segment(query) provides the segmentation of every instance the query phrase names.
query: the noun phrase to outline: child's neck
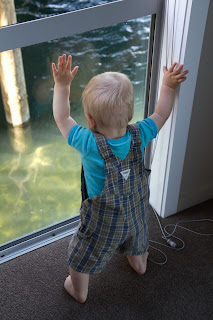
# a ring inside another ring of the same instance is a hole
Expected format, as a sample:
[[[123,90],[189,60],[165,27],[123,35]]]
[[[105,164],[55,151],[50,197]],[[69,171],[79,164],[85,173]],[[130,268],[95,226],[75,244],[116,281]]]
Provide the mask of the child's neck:
[[[117,139],[122,138],[126,133],[126,129],[128,128],[124,127],[122,128],[97,128],[97,132],[105,136],[105,138],[113,140],[113,139]]]

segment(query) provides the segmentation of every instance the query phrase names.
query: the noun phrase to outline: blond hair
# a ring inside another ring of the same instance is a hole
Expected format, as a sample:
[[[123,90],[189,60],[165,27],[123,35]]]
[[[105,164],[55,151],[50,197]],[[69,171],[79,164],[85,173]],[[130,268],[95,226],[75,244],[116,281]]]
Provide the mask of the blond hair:
[[[99,126],[106,127],[114,127],[121,128],[127,126],[128,122],[132,119],[134,110],[134,94],[133,87],[131,82],[127,76],[121,73],[115,72],[105,72],[92,78],[84,90],[82,96],[82,101],[85,113],[91,115]]]

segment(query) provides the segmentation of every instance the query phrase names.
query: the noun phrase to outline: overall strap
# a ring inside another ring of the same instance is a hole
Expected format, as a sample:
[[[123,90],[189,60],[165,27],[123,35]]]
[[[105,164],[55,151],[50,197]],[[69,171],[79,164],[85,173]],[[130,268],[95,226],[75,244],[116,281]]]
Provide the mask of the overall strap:
[[[127,126],[128,129],[131,135],[132,147],[135,148],[140,148],[141,146],[140,130],[137,124],[135,123],[136,124],[131,124]]]
[[[103,135],[96,132],[93,132],[93,134],[95,138],[100,154],[104,160],[106,160],[110,158],[114,157],[114,155],[106,139]]]
[[[130,131],[132,139],[132,147],[134,151],[133,152],[138,155],[141,159],[142,160],[142,155],[141,150],[140,151],[141,145],[140,130],[137,124],[136,123],[134,124],[128,125],[128,130]],[[144,170],[145,170],[148,177],[150,176],[151,170],[144,167],[144,162],[142,161],[143,171]]]

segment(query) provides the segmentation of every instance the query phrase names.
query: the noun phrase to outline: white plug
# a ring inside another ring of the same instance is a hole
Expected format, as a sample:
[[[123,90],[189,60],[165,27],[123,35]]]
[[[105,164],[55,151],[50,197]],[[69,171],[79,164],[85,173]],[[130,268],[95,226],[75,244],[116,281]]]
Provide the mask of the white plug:
[[[176,248],[176,244],[173,240],[169,239],[167,239],[167,242],[171,247]]]

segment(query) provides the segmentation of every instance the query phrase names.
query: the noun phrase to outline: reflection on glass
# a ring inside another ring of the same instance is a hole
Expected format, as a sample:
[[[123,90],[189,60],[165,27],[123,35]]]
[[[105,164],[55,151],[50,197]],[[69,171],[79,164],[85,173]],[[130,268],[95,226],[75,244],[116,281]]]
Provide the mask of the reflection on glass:
[[[133,83],[135,94],[135,112],[133,122],[143,118],[144,96],[150,21],[150,16],[138,19],[74,36],[23,48],[22,52],[30,112],[30,124],[22,128],[8,128],[4,115],[2,102],[0,108],[1,121],[0,128],[0,189],[1,195],[0,218],[1,231],[0,236],[0,244],[78,214],[81,200],[80,187],[80,175],[81,163],[80,158],[76,151],[70,147],[61,135],[54,121],[52,113],[53,78],[51,68],[51,62],[57,62],[58,55],[64,53],[73,55],[73,66],[78,65],[79,71],[71,87],[71,114],[80,125],[86,126],[83,109],[81,103],[81,93],[93,75],[107,71],[116,71],[126,73]]]
[[[17,22],[19,23],[47,17],[54,15],[66,13],[99,5],[109,3],[116,0],[76,0],[72,1],[68,0],[13,0],[11,1],[4,1],[4,5],[2,2],[3,9],[1,6],[0,17],[0,27],[9,25],[14,24]]]

